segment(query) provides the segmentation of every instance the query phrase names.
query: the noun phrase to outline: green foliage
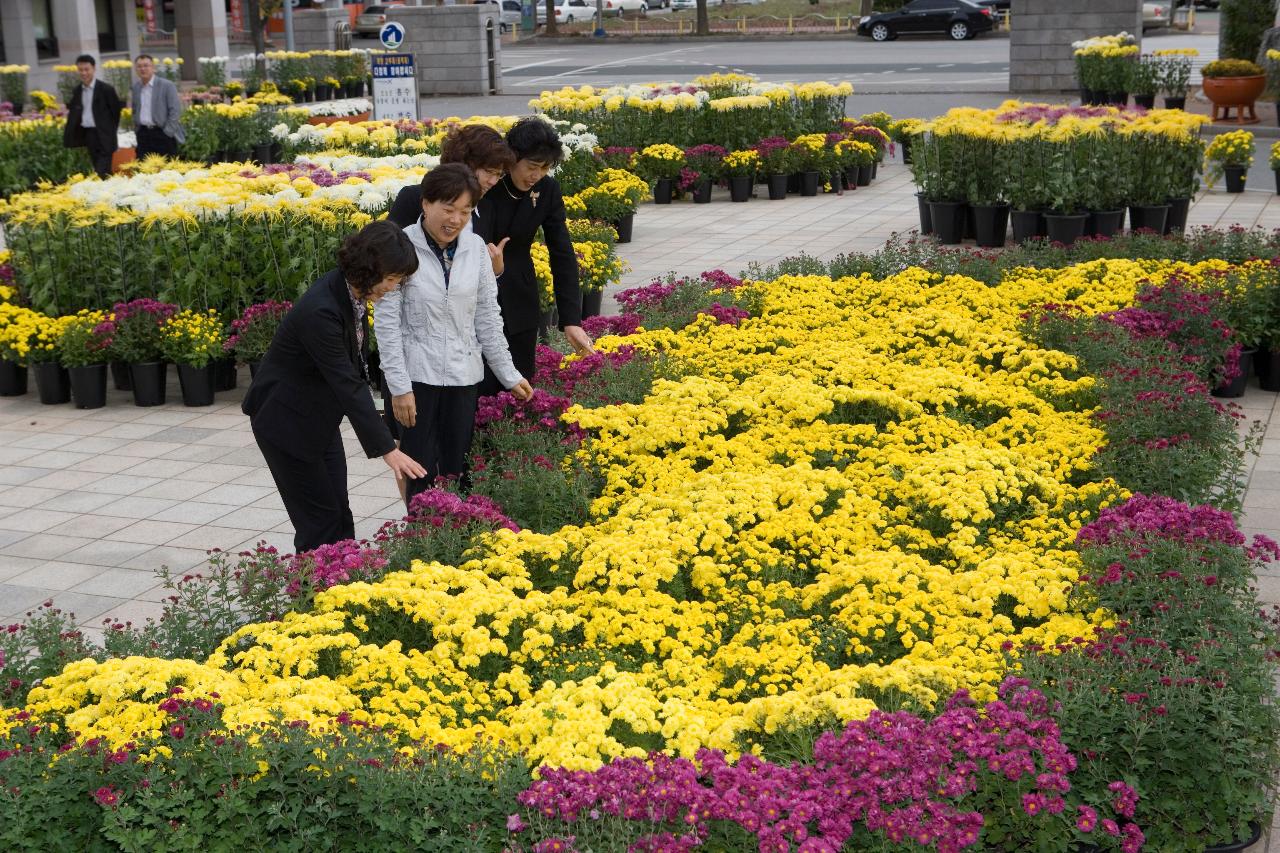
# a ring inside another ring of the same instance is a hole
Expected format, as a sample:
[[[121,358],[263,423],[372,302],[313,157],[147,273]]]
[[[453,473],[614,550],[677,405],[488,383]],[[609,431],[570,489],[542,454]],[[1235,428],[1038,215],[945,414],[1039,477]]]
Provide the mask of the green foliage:
[[[213,217],[196,223],[170,219],[145,226],[138,223],[77,225],[68,214],[58,214],[46,225],[5,224],[20,288],[32,308],[53,315],[150,296],[195,309],[214,307],[231,317],[255,302],[294,300],[331,265],[342,239],[356,228],[345,213],[320,209],[314,217],[299,209],[288,209],[275,219],[265,216]]]
[[[61,183],[73,175],[90,173],[91,168],[85,148],[64,148],[63,143],[63,126],[61,121],[42,120],[30,122],[0,122],[0,198],[5,198],[16,193],[33,189],[42,181]]]
[[[1263,33],[1275,24],[1276,0],[1222,0],[1220,20],[1219,55],[1222,59],[1255,60],[1258,55]]]
[[[964,275],[992,285],[998,284],[1007,272],[1021,267],[1056,268],[1106,258],[1181,260],[1194,263],[1208,259],[1223,259],[1235,265],[1254,258],[1271,258],[1280,255],[1280,233],[1235,227],[1226,230],[1201,227],[1186,233],[1162,236],[1149,233],[1119,236],[1111,239],[1083,240],[1069,247],[1036,240],[1008,249],[998,254],[937,245],[935,241],[910,235],[893,235],[882,248],[872,252],[841,254],[828,263],[804,254],[786,258],[773,265],[749,264],[742,277],[753,281],[771,280],[785,274],[828,275],[834,278],[867,274],[880,279],[914,266],[929,269],[941,275]]]
[[[327,731],[312,731],[304,724],[278,720],[268,726],[228,731],[221,722],[221,707],[202,698],[186,701],[179,690],[159,704],[173,721],[162,737],[119,749],[94,741],[62,751],[62,734],[33,721],[14,734],[18,751],[0,762],[0,847],[16,851],[296,851],[405,850],[494,851],[506,838],[505,820],[518,792],[532,781],[524,760],[496,747],[483,746],[466,753],[438,750],[431,744],[407,743],[395,733],[349,722]]]

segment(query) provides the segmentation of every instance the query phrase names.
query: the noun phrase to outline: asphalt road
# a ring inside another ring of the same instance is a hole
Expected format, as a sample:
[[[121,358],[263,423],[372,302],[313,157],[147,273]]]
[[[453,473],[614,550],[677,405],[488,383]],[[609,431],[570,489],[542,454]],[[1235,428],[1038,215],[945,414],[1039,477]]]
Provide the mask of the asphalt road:
[[[700,74],[730,71],[749,73],[769,82],[828,80],[848,80],[859,92],[919,92],[939,88],[952,92],[990,92],[1007,90],[1009,42],[1005,37],[983,37],[967,42],[903,39],[886,45],[863,40],[793,41],[778,40],[639,44],[616,43],[575,45],[511,46],[503,48],[504,86],[508,92],[535,94],[545,89],[589,84],[608,85],[665,80],[687,80]]]

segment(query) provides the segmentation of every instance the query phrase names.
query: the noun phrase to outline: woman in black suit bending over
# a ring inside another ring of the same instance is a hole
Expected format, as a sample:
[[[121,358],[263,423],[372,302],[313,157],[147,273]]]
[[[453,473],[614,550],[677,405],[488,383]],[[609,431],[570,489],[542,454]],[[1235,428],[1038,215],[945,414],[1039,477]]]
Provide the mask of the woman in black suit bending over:
[[[592,352],[592,342],[581,326],[581,296],[577,260],[567,228],[564,202],[558,182],[549,174],[564,158],[564,148],[553,126],[537,116],[520,119],[506,134],[506,141],[517,159],[514,167],[481,199],[478,209],[486,242],[504,247],[502,271],[498,279],[498,297],[504,321],[504,330],[515,366],[528,379],[533,379],[538,326],[541,314],[538,285],[531,255],[532,244],[540,227],[549,252],[559,324],[572,348],[579,354]],[[489,370],[480,393],[495,394],[502,388]]]
[[[347,239],[338,253],[338,268],[320,277],[285,316],[242,403],[242,411],[250,417],[255,439],[271,471],[295,530],[294,546],[298,553],[354,537],[354,525],[347,492],[346,459],[339,428],[343,416],[349,418],[367,457],[380,456],[398,477],[424,477],[425,469],[398,449],[375,407],[368,387],[366,302],[380,299],[418,269],[417,253],[407,236],[391,222],[377,220]]]

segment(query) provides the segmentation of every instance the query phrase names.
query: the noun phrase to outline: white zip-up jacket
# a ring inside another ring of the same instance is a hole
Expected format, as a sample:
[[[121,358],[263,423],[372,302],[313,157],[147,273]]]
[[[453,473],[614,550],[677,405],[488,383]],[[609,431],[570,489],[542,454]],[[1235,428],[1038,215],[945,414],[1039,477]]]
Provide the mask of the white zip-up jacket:
[[[523,378],[514,366],[503,330],[503,320],[497,298],[497,284],[484,240],[468,228],[459,235],[447,289],[442,265],[430,246],[420,220],[404,230],[416,248],[420,267],[398,290],[383,297],[375,308],[374,323],[381,365],[390,393],[397,396],[411,392],[413,382],[437,386],[465,386],[480,383],[485,359],[505,389],[513,387]]]

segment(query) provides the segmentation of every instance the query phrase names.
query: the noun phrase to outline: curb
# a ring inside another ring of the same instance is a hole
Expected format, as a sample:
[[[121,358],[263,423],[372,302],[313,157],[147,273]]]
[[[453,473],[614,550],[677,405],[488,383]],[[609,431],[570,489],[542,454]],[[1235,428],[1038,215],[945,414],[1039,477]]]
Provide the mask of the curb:
[[[816,33],[798,32],[789,34],[781,33],[737,33],[733,32],[715,33],[705,36],[689,34],[677,35],[635,35],[624,32],[608,33],[602,38],[586,33],[579,35],[559,35],[552,37],[536,34],[513,42],[513,46],[562,45],[605,45],[621,41],[638,44],[658,44],[694,42],[737,42],[824,41],[828,40],[845,41],[865,40],[869,45],[874,44],[871,40],[857,35],[853,30],[848,31]],[[1009,39],[1008,32],[985,33],[983,37]]]

